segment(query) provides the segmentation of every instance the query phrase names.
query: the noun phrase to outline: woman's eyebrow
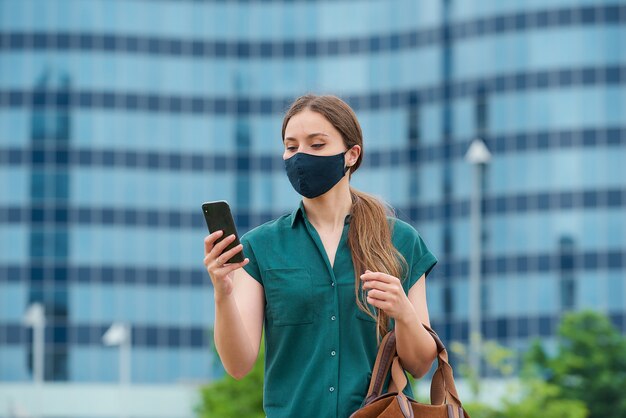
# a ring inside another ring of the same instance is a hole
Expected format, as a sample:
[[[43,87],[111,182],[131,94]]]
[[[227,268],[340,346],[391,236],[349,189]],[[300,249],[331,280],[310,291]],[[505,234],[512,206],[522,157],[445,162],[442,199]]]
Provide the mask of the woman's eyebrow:
[[[307,135],[306,139],[311,139],[318,136],[323,136],[327,137],[330,136],[322,132],[315,132],[317,133],[312,133],[308,135]],[[286,137],[283,142],[290,140],[295,141],[297,141],[297,139],[293,137]]]

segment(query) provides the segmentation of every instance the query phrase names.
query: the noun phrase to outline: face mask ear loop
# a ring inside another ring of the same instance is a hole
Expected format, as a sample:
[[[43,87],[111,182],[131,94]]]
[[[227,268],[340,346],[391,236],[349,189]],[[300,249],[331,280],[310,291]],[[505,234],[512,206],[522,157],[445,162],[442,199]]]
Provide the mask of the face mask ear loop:
[[[351,167],[346,165],[344,168],[344,174],[349,171]],[[350,147],[350,148],[346,150],[343,154],[345,156],[346,153],[352,149],[352,147]]]

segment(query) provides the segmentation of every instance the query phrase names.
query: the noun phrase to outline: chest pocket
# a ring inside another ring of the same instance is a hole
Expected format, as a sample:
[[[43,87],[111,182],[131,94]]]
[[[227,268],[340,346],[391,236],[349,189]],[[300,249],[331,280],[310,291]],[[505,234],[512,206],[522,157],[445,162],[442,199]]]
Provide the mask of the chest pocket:
[[[374,324],[376,323],[375,319],[374,319],[366,313],[357,307],[359,306],[355,307],[356,311],[356,317],[359,319],[370,322]]]
[[[268,316],[273,319],[274,325],[281,326],[298,325],[312,323],[314,319],[314,307],[312,293],[312,285],[309,273],[306,269],[300,268],[283,268],[279,269],[269,269],[265,271],[265,277],[264,282]]]

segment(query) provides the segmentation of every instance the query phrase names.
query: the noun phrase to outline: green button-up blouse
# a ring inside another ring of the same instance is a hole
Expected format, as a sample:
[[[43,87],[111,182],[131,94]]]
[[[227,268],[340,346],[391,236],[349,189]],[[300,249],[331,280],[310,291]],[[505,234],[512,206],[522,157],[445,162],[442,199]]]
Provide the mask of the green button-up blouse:
[[[358,308],[355,301],[353,261],[347,243],[349,216],[347,216],[333,266],[331,266],[319,235],[308,220],[302,203],[294,212],[264,224],[248,232],[241,238],[245,256],[251,260],[244,269],[265,288],[265,366],[264,409],[268,418],[298,417],[302,418],[313,417],[344,418],[360,407],[368,388],[370,374],[377,352],[376,323]],[[402,283],[406,293],[423,274],[428,274],[437,261],[414,228],[401,220],[389,218],[392,229],[392,242],[405,258],[410,268]]]

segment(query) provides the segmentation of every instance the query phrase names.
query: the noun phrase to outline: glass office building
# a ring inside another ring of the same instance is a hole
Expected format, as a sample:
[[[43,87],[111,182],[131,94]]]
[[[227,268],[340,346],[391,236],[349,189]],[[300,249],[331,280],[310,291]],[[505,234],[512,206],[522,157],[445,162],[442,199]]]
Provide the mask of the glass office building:
[[[417,228],[440,261],[428,280],[428,300],[432,323],[446,341],[468,339],[469,212],[472,167],[463,159],[471,139],[483,138],[493,155],[484,180],[482,326],[485,337],[521,348],[535,335],[549,341],[563,312],[588,307],[604,312],[624,331],[626,323],[626,1],[576,0],[430,0],[290,0],[0,0],[0,381],[27,381],[32,375],[31,331],[21,323],[28,304],[42,301],[46,310],[46,380],[80,382],[116,382],[118,351],[102,344],[102,334],[115,321],[132,325],[132,383],[170,383],[211,379],[221,372],[211,349],[212,287],[202,263],[205,226],[199,207],[203,201],[226,199],[231,203],[241,232],[293,209],[299,200],[284,174],[280,133],[282,114],[292,99],[306,92],[338,94],[354,106],[365,133],[364,165],[353,177],[353,186],[382,197]]]

